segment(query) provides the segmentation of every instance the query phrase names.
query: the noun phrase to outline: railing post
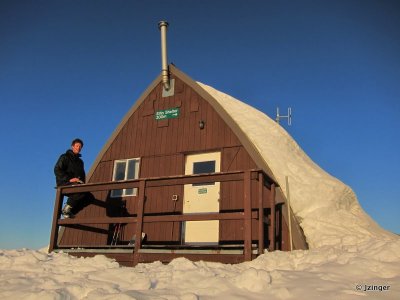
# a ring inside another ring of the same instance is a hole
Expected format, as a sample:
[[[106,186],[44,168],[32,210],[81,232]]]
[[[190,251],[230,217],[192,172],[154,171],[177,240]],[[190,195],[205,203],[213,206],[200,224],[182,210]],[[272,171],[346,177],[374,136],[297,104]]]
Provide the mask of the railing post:
[[[263,198],[264,178],[263,172],[259,172],[258,175],[258,227],[258,254],[260,255],[264,253],[264,215]]]
[[[135,239],[135,245],[134,250],[133,265],[137,265],[139,261],[139,251],[141,248],[142,240],[143,218],[144,209],[145,195],[146,180],[144,179],[140,181],[139,188],[139,193],[137,209],[137,218],[135,234],[136,238]]]
[[[251,171],[245,171],[244,176],[244,261],[251,261],[252,251],[252,227],[251,210],[252,206],[251,199]]]
[[[52,223],[52,227],[51,231],[49,249],[48,248],[49,253],[53,251],[57,245],[58,235],[58,219],[60,218],[63,195],[61,193],[61,188],[57,188],[56,197],[54,207]]]
[[[275,193],[276,193],[275,188],[275,183],[271,184],[270,201],[271,208],[270,227],[270,243],[269,247],[270,251],[271,251],[275,250],[276,230],[276,222],[275,218],[276,212]]]

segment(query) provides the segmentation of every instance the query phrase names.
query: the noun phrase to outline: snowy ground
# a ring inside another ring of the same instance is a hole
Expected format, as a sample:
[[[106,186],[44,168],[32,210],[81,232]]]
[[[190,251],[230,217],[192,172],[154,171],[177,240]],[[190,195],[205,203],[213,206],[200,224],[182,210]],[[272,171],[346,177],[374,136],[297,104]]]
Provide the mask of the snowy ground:
[[[202,262],[192,262],[183,258],[177,259],[166,265],[156,262],[149,264],[140,264],[133,268],[121,267],[115,262],[103,256],[97,256],[93,258],[77,258],[61,253],[47,253],[46,249],[38,250],[0,250],[0,299],[160,299],[319,299],[400,299],[400,238],[389,240],[372,240],[351,249],[340,249],[328,246],[306,251],[280,252],[268,253],[253,261],[236,265]]]

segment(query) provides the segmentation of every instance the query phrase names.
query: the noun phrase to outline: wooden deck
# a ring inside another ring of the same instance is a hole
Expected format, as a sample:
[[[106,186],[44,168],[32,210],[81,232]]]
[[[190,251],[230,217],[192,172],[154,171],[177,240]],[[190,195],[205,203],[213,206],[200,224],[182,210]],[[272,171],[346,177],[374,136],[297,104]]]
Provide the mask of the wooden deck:
[[[77,256],[91,256],[102,254],[114,259],[122,265],[133,266],[141,262],[148,262],[157,261],[168,262],[177,257],[185,257],[192,260],[203,260],[230,263],[237,263],[251,260],[264,252],[265,240],[269,241],[268,250],[272,251],[276,249],[276,238],[281,235],[282,226],[277,225],[277,218],[281,218],[281,211],[282,203],[275,203],[275,192],[276,184],[261,170],[246,170],[241,171],[194,175],[185,175],[150,178],[117,182],[92,183],[80,185],[65,186],[57,188],[51,233],[49,251],[62,251]],[[84,230],[94,224],[135,224],[135,237],[141,236],[143,231],[143,224],[148,223],[198,221],[205,220],[240,220],[243,225],[244,238],[241,243],[214,245],[195,245],[177,244],[173,242],[148,243],[144,240],[136,238],[133,244],[107,245],[88,245],[83,244],[59,245],[60,227],[78,227]],[[152,187],[170,186],[210,182],[227,182],[229,181],[242,181],[244,186],[243,193],[243,208],[235,211],[221,211],[217,213],[185,214],[181,213],[149,215],[143,210],[146,199],[146,189]],[[64,195],[79,192],[85,192],[108,191],[128,188],[138,188],[137,214],[133,216],[115,217],[99,217],[68,219],[61,219],[61,208]],[[270,191],[268,199],[264,199],[263,191],[266,186]],[[252,182],[257,184],[257,193],[252,188]],[[255,240],[253,234],[254,229],[258,234]],[[268,231],[264,232],[267,225]],[[264,213],[269,212],[268,216]]]

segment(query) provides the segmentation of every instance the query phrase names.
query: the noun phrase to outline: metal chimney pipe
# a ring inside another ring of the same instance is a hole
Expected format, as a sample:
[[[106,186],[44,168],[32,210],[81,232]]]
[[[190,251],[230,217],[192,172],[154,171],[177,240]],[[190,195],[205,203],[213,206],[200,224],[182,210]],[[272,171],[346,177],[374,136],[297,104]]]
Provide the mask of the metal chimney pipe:
[[[161,52],[162,72],[162,78],[165,90],[169,91],[170,87],[170,84],[168,68],[167,53],[167,45],[166,36],[167,28],[169,24],[165,21],[161,21],[157,24],[161,32]]]

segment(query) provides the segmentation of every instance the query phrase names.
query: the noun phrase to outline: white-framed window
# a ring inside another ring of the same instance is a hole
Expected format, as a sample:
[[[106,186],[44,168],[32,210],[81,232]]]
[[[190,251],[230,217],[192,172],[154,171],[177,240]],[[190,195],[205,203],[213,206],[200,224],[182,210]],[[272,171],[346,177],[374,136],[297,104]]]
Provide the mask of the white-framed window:
[[[114,161],[113,177],[113,181],[121,181],[125,180],[138,179],[139,175],[139,170],[140,158],[133,158],[129,159],[118,160]],[[130,189],[111,190],[111,197],[133,196],[137,196],[137,188],[128,188]]]

